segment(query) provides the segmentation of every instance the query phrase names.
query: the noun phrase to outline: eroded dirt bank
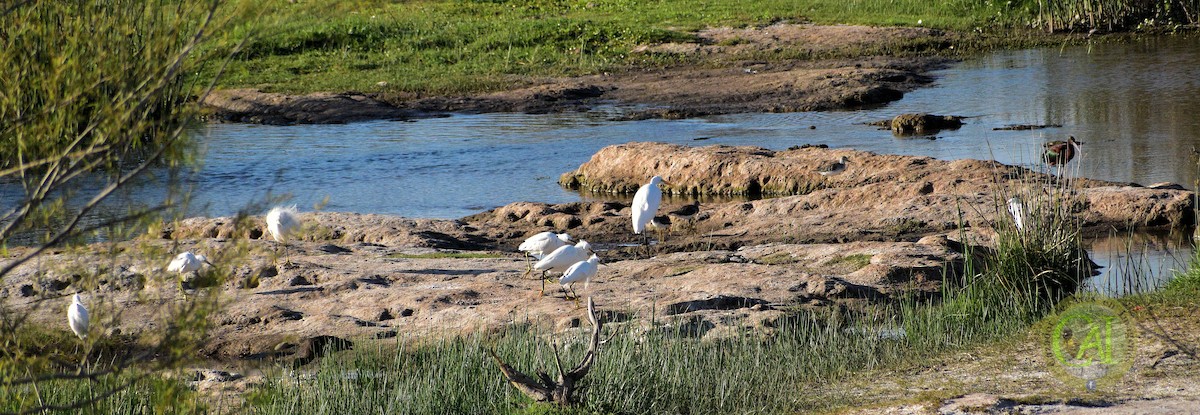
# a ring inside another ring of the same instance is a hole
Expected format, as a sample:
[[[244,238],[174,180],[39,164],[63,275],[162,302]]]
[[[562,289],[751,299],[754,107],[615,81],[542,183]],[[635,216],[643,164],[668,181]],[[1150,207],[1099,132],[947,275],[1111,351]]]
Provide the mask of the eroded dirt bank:
[[[584,110],[599,104],[640,105],[650,106],[625,115],[629,118],[684,118],[712,114],[755,112],[783,112],[840,109],[900,100],[904,93],[932,81],[927,72],[948,64],[946,59],[931,57],[899,58],[888,56],[888,51],[899,50],[901,44],[914,45],[931,52],[951,47],[956,38],[954,34],[924,28],[882,28],[859,26],[822,26],[803,24],[778,24],[766,27],[741,29],[717,28],[698,32],[698,43],[646,45],[634,52],[681,56],[688,60],[702,59],[706,63],[653,70],[634,70],[570,78],[528,79],[521,85],[502,92],[453,96],[428,96],[390,91],[384,86],[375,91],[328,93],[292,96],[249,89],[218,90],[204,100],[217,120],[274,124],[313,123],[339,123],[377,119],[412,119],[453,112],[517,112],[540,113]],[[795,57],[764,60],[762,56],[782,54]]]

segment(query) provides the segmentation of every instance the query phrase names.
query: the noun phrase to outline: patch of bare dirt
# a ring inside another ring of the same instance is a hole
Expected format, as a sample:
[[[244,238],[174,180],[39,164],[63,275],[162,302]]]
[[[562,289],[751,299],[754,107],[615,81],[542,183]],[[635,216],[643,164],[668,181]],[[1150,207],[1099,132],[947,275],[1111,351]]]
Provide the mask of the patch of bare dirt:
[[[630,112],[625,118],[683,118],[725,113],[806,111],[850,108],[899,100],[905,93],[932,81],[927,73],[948,63],[942,58],[896,58],[894,53],[917,47],[931,52],[949,47],[955,38],[951,33],[919,28],[883,28],[860,26],[821,26],[805,24],[778,24],[759,28],[713,28],[697,33],[697,43],[649,45],[637,49],[635,53],[672,54],[702,58],[705,63],[654,70],[640,70],[567,78],[525,80],[523,86],[500,92],[457,96],[423,96],[407,93],[379,92],[316,93],[299,97],[244,89],[220,90],[203,100],[218,120],[278,124],[307,123],[337,123],[376,119],[412,119],[450,112],[514,112],[541,113],[585,110],[599,104],[647,104],[653,108]],[[764,54],[795,56],[763,60]]]

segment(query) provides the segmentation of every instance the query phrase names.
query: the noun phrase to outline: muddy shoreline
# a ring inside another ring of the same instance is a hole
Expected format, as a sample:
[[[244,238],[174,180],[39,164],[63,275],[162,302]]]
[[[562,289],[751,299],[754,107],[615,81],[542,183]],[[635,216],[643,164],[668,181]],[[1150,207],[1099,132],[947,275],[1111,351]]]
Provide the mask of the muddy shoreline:
[[[390,90],[387,85],[379,85],[370,91],[323,92],[304,95],[289,95],[246,88],[217,90],[202,100],[212,121],[273,124],[319,124],[382,120],[410,120],[459,113],[513,112],[540,113],[584,111],[604,104],[628,108],[622,119],[687,118],[718,114],[757,112],[788,112],[848,109],[881,104],[901,99],[905,93],[933,82],[929,72],[946,67],[953,61],[936,55],[896,57],[876,52],[898,47],[896,42],[920,39],[932,49],[952,50],[956,34],[923,28],[880,28],[860,26],[820,26],[804,24],[778,24],[766,27],[741,29],[719,28],[698,32],[698,43],[646,45],[639,48],[634,53],[673,55],[704,62],[657,69],[636,69],[577,77],[516,80],[512,89],[490,93],[432,96]],[[763,59],[764,54],[782,54],[796,57]]]

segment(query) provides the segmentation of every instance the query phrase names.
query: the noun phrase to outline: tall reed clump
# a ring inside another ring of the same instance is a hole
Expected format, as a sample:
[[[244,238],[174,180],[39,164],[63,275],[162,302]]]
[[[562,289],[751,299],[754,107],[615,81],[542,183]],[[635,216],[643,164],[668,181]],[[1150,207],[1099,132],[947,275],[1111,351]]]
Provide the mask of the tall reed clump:
[[[1035,26],[1039,26],[1050,32],[1076,30],[1087,31],[1093,29],[1099,29],[1104,31],[1165,28],[1170,29],[1183,25],[1196,25],[1200,20],[1200,0],[1036,0],[1036,19]]]

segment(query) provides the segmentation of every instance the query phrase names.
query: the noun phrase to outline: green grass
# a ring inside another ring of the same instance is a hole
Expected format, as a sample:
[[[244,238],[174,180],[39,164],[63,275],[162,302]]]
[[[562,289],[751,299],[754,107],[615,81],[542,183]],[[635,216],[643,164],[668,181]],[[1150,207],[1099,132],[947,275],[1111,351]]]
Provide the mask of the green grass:
[[[878,25],[920,25],[966,31],[1013,20],[1005,16],[1029,12],[1004,7],[1001,2],[895,0],[891,1],[771,0],[757,2],[661,0],[657,1],[603,0],[545,1],[523,0],[468,1],[422,0],[408,2],[340,1],[322,0],[290,3],[243,0],[235,6],[248,19],[235,34],[253,36],[221,82],[230,87],[248,86],[290,93],[345,90],[430,93],[452,93],[488,90],[517,85],[534,77],[590,74],[639,67],[655,67],[683,63],[678,56],[631,52],[639,45],[694,40],[694,32],[703,28],[761,26],[781,21]],[[922,47],[898,43],[895,50],[869,51],[873,53],[909,53]],[[780,51],[784,57],[795,51]]]
[[[586,401],[574,410],[583,413],[783,413],[830,408],[836,401],[804,399],[803,386],[836,381],[858,371],[908,364],[960,347],[1001,339],[1028,328],[1050,309],[1033,295],[1013,295],[1012,287],[999,285],[979,272],[969,272],[961,276],[947,276],[940,301],[933,304],[916,298],[855,311],[818,310],[793,312],[769,324],[770,328],[747,328],[719,339],[697,338],[705,325],[691,318],[674,319],[644,315],[621,325],[610,325],[612,340],[605,344],[591,373],[585,379]],[[530,402],[505,382],[487,354],[490,349],[521,371],[553,370],[551,342],[559,343],[567,366],[578,360],[584,351],[582,333],[550,334],[535,324],[517,324],[496,335],[479,333],[439,340],[403,339],[355,350],[323,361],[311,381],[277,373],[252,395],[246,413],[281,414],[304,408],[306,413],[358,413],[375,411],[413,413],[519,413],[530,409]],[[886,335],[902,328],[906,336]]]
[[[396,253],[388,254],[387,258],[422,259],[443,259],[447,258],[468,259],[484,259],[499,258],[503,257],[501,254],[485,252],[432,252],[430,253],[413,254],[403,253]]]
[[[755,262],[766,265],[778,265],[795,263],[799,261],[799,260],[789,253],[785,252],[779,252],[759,258]]]
[[[147,415],[152,414],[194,414],[207,413],[206,407],[196,399],[195,393],[180,381],[167,379],[156,375],[142,376],[133,371],[124,373],[100,376],[92,382],[64,381],[39,382],[36,388],[28,384],[0,389],[0,413],[14,413],[28,408],[44,405],[67,406],[74,408],[46,412],[53,413],[109,414]],[[73,405],[77,403],[90,401],[116,389],[112,395],[93,403]],[[20,376],[25,374],[0,369],[5,376]]]
[[[870,264],[870,261],[873,255],[867,254],[854,254],[850,255],[837,257],[830,261],[828,265],[835,266],[845,266],[851,269],[851,271],[860,269]]]

